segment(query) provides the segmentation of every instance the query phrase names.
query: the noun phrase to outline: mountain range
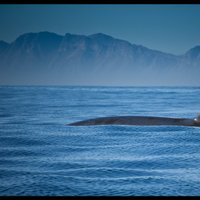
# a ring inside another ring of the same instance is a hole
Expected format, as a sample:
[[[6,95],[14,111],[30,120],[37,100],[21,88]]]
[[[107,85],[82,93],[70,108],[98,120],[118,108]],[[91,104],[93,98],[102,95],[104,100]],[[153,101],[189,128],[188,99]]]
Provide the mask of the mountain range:
[[[64,36],[49,32],[40,32],[36,33],[26,33],[18,37],[15,41],[8,43],[4,41],[0,41],[0,84],[7,85],[65,85],[118,85],[143,86],[147,85],[164,86],[178,86],[187,85],[200,86],[200,46],[196,46],[190,49],[184,55],[175,55],[147,48],[141,45],[132,44],[126,40],[117,39],[103,33],[99,33],[86,36],[67,33]]]

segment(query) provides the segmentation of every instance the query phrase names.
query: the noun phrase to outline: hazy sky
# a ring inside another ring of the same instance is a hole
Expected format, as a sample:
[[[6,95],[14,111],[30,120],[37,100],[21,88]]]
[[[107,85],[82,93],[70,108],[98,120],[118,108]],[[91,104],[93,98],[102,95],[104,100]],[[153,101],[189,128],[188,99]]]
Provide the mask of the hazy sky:
[[[200,5],[174,4],[159,5],[149,4],[144,5],[130,4],[84,4],[76,5],[78,4],[51,4],[29,4],[25,5],[15,4],[11,5],[0,5],[0,39],[8,42],[12,42],[21,34],[28,32],[51,31],[63,35],[68,32],[71,33],[88,35],[100,32],[110,35],[116,38],[123,39],[135,44],[140,44],[150,48],[176,54],[183,54],[189,49],[196,45],[200,45]]]

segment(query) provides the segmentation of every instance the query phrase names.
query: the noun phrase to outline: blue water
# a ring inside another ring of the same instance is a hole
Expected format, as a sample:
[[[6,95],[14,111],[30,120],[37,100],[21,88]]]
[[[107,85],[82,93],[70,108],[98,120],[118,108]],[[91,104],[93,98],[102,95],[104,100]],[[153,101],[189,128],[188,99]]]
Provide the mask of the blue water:
[[[192,118],[200,112],[200,88],[196,88],[120,87],[29,87],[0,87],[0,196],[20,196],[27,195],[54,196],[58,195],[65,196],[149,196],[186,196],[200,195],[200,128],[196,127],[170,126],[130,126],[120,125],[95,126],[75,127],[65,125],[76,121],[96,117],[123,115],[182,117]]]

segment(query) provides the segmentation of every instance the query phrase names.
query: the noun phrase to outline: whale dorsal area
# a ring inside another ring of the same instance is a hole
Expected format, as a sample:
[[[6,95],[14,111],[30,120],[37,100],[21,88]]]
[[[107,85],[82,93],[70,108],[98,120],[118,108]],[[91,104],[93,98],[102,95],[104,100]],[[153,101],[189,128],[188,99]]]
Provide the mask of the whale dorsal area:
[[[110,117],[102,117],[85,120],[72,123],[71,123],[67,125],[74,126],[85,126],[104,125],[174,125],[179,126],[177,125],[186,126],[200,126],[200,122],[194,119],[180,118],[173,118],[163,117],[143,116],[114,116]]]

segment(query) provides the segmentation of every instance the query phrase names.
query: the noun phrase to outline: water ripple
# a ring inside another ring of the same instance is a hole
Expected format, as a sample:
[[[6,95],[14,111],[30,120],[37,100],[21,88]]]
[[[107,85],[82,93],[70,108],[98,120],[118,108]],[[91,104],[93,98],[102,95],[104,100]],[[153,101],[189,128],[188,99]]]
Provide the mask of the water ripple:
[[[170,126],[120,126],[112,125],[104,126],[72,127],[65,125],[71,122],[95,117],[121,115],[136,115],[176,117],[194,117],[199,108],[200,96],[200,88],[151,88],[123,87],[119,88],[105,87],[44,87],[0,87],[0,196],[7,196],[115,196],[199,196],[200,181],[200,129],[196,127]]]

